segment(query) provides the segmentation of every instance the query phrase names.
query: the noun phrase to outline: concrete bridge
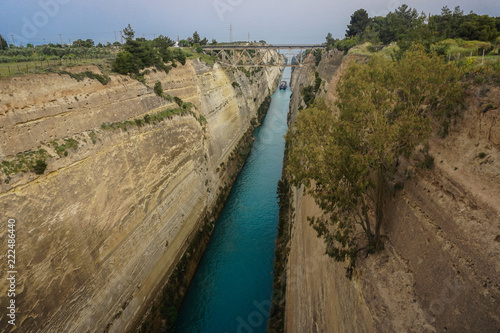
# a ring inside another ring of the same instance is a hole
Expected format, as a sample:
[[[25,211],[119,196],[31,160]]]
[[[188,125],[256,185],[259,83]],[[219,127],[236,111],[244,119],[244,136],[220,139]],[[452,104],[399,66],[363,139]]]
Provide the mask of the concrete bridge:
[[[268,45],[249,44],[243,45],[225,45],[203,46],[203,50],[205,54],[217,57],[219,63],[224,66],[229,67],[295,67],[302,66],[306,64],[314,62],[314,60],[306,60],[306,50],[325,49],[327,46],[315,44],[278,44]]]

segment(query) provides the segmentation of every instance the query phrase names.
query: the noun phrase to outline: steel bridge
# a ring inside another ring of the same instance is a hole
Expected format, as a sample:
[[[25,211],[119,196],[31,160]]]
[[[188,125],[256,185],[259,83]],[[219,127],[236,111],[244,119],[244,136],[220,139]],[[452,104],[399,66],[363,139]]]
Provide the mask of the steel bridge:
[[[247,44],[249,45],[227,45],[203,46],[204,53],[211,56],[215,56],[220,64],[225,67],[297,67],[314,62],[314,60],[307,59],[305,50],[325,49],[327,46],[315,44],[285,44],[263,45]]]

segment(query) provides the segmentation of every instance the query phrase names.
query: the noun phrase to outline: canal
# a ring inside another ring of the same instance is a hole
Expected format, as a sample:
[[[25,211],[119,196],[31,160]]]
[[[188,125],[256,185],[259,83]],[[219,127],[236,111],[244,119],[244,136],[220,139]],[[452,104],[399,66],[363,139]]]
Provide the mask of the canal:
[[[281,176],[284,147],[284,138],[287,128],[287,117],[291,92],[288,86],[286,90],[276,90],[272,97],[271,105],[262,125],[254,131],[255,140],[247,160],[236,180],[223,210],[217,222],[211,239],[191,283],[180,310],[176,325],[176,332],[212,332],[216,333],[233,332],[265,332],[271,303],[273,271],[273,262],[278,219],[277,183]],[[284,71],[284,78],[290,78],[290,67]]]

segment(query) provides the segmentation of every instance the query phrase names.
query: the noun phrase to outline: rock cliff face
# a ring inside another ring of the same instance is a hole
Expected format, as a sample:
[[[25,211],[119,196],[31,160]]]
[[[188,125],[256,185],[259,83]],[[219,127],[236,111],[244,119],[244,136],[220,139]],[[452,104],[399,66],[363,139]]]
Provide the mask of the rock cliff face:
[[[303,189],[292,189],[293,194],[287,277],[285,332],[500,332],[500,200],[500,143],[498,138],[500,113],[500,90],[499,86],[473,85],[468,88],[465,110],[452,121],[449,135],[444,139],[436,136],[431,139],[429,152],[436,160],[432,169],[414,168],[412,176],[406,181],[403,189],[396,191],[386,199],[385,222],[383,229],[385,250],[361,260],[352,282],[345,278],[343,265],[335,262],[324,254],[324,245],[307,221],[307,216],[316,216],[322,213],[310,197],[303,195]],[[324,82],[320,93],[330,102],[335,99],[335,85],[347,61],[339,53],[325,54],[319,66],[294,71],[291,85],[294,92],[289,119],[292,127],[301,104],[300,87],[314,85],[314,72],[317,71]],[[409,166],[400,165],[401,171]]]
[[[42,74],[0,79],[0,159],[10,161],[16,156],[28,156],[40,148],[46,151],[47,170],[41,175],[30,172],[1,173],[0,208],[6,223],[9,218],[16,220],[16,266],[17,272],[16,303],[18,307],[15,327],[3,326],[2,331],[43,332],[65,332],[126,331],[150,303],[192,240],[191,236],[199,229],[206,214],[216,203],[220,189],[232,181],[222,165],[231,165],[230,154],[250,127],[264,98],[276,88],[281,72],[276,68],[252,72],[249,77],[243,72],[210,67],[198,60],[189,60],[185,65],[172,69],[169,74],[154,71],[145,76],[146,85],[125,76],[113,75],[107,86],[88,78],[78,81],[65,74]],[[170,116],[158,122],[146,122],[146,115],[153,116],[162,110],[179,108],[176,104],[156,95],[152,88],[160,80],[165,93],[194,104],[193,112]],[[6,291],[8,287],[4,269],[0,283],[0,304],[7,304]],[[7,227],[0,231],[1,244],[7,244]],[[91,71],[99,74],[99,68],[74,68],[74,72]],[[0,316],[1,323],[8,321],[3,310]]]

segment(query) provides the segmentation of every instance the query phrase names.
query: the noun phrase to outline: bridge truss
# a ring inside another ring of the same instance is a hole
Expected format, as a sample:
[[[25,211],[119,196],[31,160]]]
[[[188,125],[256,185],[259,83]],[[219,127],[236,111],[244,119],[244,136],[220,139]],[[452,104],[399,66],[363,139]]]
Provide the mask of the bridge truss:
[[[218,62],[225,67],[298,67],[315,61],[306,58],[306,50],[325,49],[324,45],[304,44],[293,45],[291,44],[281,44],[279,45],[228,45],[204,46],[203,50],[205,54],[216,57]]]

